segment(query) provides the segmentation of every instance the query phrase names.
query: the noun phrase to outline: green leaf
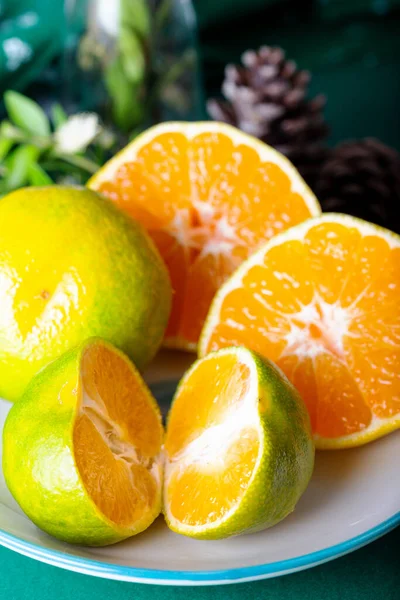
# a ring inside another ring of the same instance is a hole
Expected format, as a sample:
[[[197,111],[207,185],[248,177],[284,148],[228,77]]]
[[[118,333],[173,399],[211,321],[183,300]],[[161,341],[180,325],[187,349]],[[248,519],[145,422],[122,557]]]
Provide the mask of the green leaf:
[[[119,128],[126,132],[139,124],[142,120],[144,116],[145,108],[143,100],[141,97],[141,86],[136,86],[126,79],[125,73],[120,58],[117,58],[107,69],[105,78],[106,84],[111,100],[113,117],[114,121]]]
[[[62,125],[68,120],[68,116],[61,105],[58,103],[53,104],[53,105],[51,109],[52,121],[54,125],[55,129],[57,129]]]
[[[4,93],[4,100],[9,117],[13,123],[27,133],[39,136],[46,136],[50,135],[50,123],[44,111],[36,102],[17,92],[10,90]]]
[[[26,135],[21,130],[14,126],[11,122],[7,120],[3,120],[0,124],[0,137],[5,138],[14,142],[19,141]]]
[[[8,193],[8,190],[5,184],[4,180],[0,179],[0,199]]]
[[[50,177],[39,164],[34,163],[29,166],[28,172],[28,177],[30,185],[35,186],[41,186],[52,185],[54,182]]]
[[[40,152],[37,148],[31,145],[22,145],[15,149],[7,158],[5,162],[7,169],[7,174],[4,180],[7,189],[11,191],[27,184],[29,180],[29,170],[34,163],[35,165]]]
[[[121,15],[120,20],[121,28],[126,27],[134,31],[144,40],[149,37],[151,29],[151,19],[150,12],[147,0],[121,0]]]
[[[5,138],[1,138],[0,136],[0,164],[5,158],[11,149],[14,143],[12,140]]]
[[[143,81],[145,75],[146,63],[144,48],[140,40],[133,30],[122,26],[120,33],[119,46],[122,68],[127,79],[134,84],[137,84]]]
[[[60,154],[56,157],[65,162],[74,167],[75,167],[88,174],[93,174],[97,172],[100,166],[100,165],[88,158],[84,156],[68,154]]]

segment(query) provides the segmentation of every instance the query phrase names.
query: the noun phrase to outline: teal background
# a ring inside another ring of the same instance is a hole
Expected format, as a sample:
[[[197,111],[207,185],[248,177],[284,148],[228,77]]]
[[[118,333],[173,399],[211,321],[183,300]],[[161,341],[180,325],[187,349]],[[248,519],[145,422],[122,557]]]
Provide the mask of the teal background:
[[[301,68],[310,69],[313,74],[311,94],[322,92],[327,96],[326,118],[331,127],[331,143],[346,139],[373,136],[400,150],[400,10],[400,0],[193,0],[198,18],[200,46],[207,96],[219,93],[225,63],[232,61],[237,62],[242,52],[248,48],[256,48],[262,44],[276,44],[285,48],[288,57],[294,59]],[[40,73],[45,81],[42,85],[52,84],[46,78],[46,67],[59,55],[65,32],[63,20],[63,0],[0,0],[0,92],[10,86],[24,90]],[[14,73],[8,73],[3,44],[11,37],[18,37],[34,49],[32,57],[25,60]],[[37,22],[27,27],[20,15],[33,11],[38,17]],[[80,0],[81,7],[87,0]]]
[[[52,59],[62,51],[63,40],[65,35],[63,12],[63,0],[0,0],[0,92],[11,87],[23,90],[28,84],[36,79],[50,63]],[[19,68],[11,71],[5,50],[7,41],[18,39],[28,48],[32,50],[32,54],[22,58]]]
[[[195,0],[199,25],[200,48],[203,61],[205,84],[208,96],[219,92],[224,66],[229,61],[238,61],[243,50],[265,44],[275,44],[285,47],[288,56],[313,72],[311,94],[322,92],[328,97],[326,116],[332,130],[331,142],[372,135],[400,149],[400,0]],[[92,598],[115,600],[135,599],[246,600],[398,600],[400,595],[400,527],[383,538],[352,554],[308,571],[262,582],[210,588],[170,588],[113,582],[79,575],[44,565],[0,548],[0,600],[49,600],[53,598],[77,600]],[[59,55],[63,36],[62,0],[0,0],[0,91],[10,86],[25,89]],[[33,55],[14,73],[7,72],[3,43],[16,35],[36,49]],[[40,19],[29,27],[22,27],[20,16],[34,7]]]
[[[400,537],[400,527],[396,530],[356,552],[312,569],[274,579],[251,583],[216,587],[188,588],[161,587],[104,580],[69,572],[42,564],[0,548],[0,598],[10,600],[85,600],[89,599],[108,600],[379,600],[398,600],[400,585],[400,563],[399,559]]]
[[[328,100],[325,112],[327,121],[331,127],[331,144],[336,143],[345,139],[374,136],[400,150],[400,0],[194,0],[197,11],[206,86],[209,95],[218,92],[226,62],[239,62],[241,53],[248,48],[256,48],[262,44],[282,46],[286,51],[287,57],[296,61],[299,67],[309,69],[313,76],[310,88],[310,94],[324,93]]]

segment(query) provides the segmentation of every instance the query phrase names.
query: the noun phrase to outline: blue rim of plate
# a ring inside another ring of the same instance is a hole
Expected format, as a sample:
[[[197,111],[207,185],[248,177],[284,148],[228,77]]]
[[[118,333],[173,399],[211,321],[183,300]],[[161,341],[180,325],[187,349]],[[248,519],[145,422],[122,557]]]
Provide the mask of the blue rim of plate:
[[[258,580],[282,575],[309,568],[339,557],[358,549],[386,534],[400,524],[400,511],[387,520],[361,534],[333,546],[300,556],[271,563],[253,566],[230,569],[210,571],[175,571],[146,569],[100,562],[100,561],[73,556],[56,550],[50,550],[25,541],[0,529],[0,544],[16,552],[51,565],[85,574],[104,578],[134,582],[169,585],[213,585]]]

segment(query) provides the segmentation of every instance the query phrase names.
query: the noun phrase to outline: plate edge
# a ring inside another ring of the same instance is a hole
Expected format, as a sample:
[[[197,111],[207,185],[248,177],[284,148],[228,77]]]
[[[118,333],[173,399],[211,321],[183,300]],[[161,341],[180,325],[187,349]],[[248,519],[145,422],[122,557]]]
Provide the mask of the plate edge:
[[[238,568],[213,571],[167,571],[141,568],[105,563],[95,560],[78,557],[73,557],[60,551],[44,549],[34,543],[24,541],[17,537],[0,529],[0,545],[25,556],[53,566],[88,575],[117,580],[138,583],[158,585],[193,586],[218,585],[253,581],[276,577],[313,567],[337,558],[363,547],[394,529],[400,524],[400,511],[387,520],[360,534],[338,544],[300,556],[271,563]]]

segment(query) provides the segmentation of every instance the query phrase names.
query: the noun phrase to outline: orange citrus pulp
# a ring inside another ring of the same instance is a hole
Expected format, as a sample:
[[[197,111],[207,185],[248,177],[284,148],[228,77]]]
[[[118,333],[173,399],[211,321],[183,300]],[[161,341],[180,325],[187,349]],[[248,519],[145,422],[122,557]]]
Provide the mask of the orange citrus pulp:
[[[220,290],[211,308],[200,342],[200,355],[227,346],[243,344],[276,362],[300,392],[308,408],[317,447],[334,448],[359,445],[400,427],[400,237],[365,222],[342,215],[326,215],[319,219],[312,219],[274,238],[247,261]]]
[[[158,502],[162,473],[160,456],[163,434],[160,414],[150,394],[131,364],[116,352],[102,343],[94,343],[84,350],[81,363],[81,396],[74,425],[73,440],[75,461],[86,490],[97,507],[105,517],[118,526],[127,528],[151,517]]]
[[[232,347],[210,354],[195,362],[179,384],[168,418],[165,447],[164,512],[169,528],[179,533],[200,539],[217,539],[271,527],[292,512],[299,498],[306,488],[313,470],[314,452],[309,416],[305,406],[297,391],[275,365],[243,347]]]
[[[230,508],[241,496],[253,472],[259,449],[259,436],[256,428],[244,422],[242,428],[239,420],[235,431],[226,431],[224,444],[224,422],[231,411],[233,416],[244,399],[249,386],[249,369],[246,365],[238,363],[236,355],[226,355],[215,361],[208,361],[199,366],[187,381],[176,398],[169,422],[165,448],[172,466],[168,489],[171,498],[170,509],[175,518],[189,525],[196,525],[221,519]],[[174,462],[178,462],[182,464],[185,452],[189,456],[195,449],[197,444],[197,460],[188,463],[185,468],[173,469]],[[202,452],[204,461],[198,459]],[[230,477],[229,472],[235,473],[235,477]],[[188,497],[188,490],[193,490]]]
[[[42,368],[29,383],[22,396],[9,411],[4,427],[3,438],[3,471],[8,488],[27,516],[42,530],[65,542],[95,547],[113,544],[144,531],[161,512],[162,502],[163,458],[162,454],[163,430],[160,411],[154,399],[134,366],[123,353],[101,338],[90,338]]]
[[[232,127],[218,123],[166,123],[152,128],[135,140],[96,174],[89,183],[90,187],[105,194],[148,229],[168,267],[174,292],[173,308],[166,334],[167,345],[188,349],[195,349],[204,320],[215,292],[240,263],[250,255],[252,251],[275,234],[320,212],[318,203],[293,166],[281,155],[264,144]]]

